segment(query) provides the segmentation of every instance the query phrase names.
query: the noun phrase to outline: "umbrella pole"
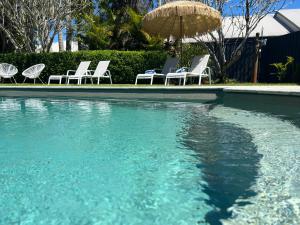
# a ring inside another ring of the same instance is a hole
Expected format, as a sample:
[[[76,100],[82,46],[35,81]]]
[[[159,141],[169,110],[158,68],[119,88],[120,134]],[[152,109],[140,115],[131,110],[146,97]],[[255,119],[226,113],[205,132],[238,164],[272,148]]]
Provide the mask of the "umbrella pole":
[[[183,18],[184,17],[180,16],[180,65],[183,66],[182,64],[182,60],[183,46],[183,40],[182,42],[183,34]]]

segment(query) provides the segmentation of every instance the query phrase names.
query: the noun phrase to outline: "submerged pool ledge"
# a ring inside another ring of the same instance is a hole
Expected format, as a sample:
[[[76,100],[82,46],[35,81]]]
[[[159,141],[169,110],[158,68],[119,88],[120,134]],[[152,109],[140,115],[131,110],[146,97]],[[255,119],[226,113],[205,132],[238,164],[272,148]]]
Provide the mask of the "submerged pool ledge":
[[[0,86],[0,96],[7,97],[93,97],[117,99],[138,99],[143,100],[147,99],[156,100],[192,101],[213,101],[226,95],[237,94],[253,94],[266,95],[289,96],[296,96],[300,97],[300,86],[223,86],[188,86],[184,87],[172,86],[168,87],[160,86],[102,86],[77,86],[73,85],[67,86],[27,86]]]
[[[80,97],[94,97],[101,98],[118,99],[159,100],[182,101],[213,101],[219,98],[223,93],[223,87],[165,87],[154,86],[150,87],[128,87],[116,86],[112,87],[86,86],[69,86],[0,86],[0,96],[5,97]]]

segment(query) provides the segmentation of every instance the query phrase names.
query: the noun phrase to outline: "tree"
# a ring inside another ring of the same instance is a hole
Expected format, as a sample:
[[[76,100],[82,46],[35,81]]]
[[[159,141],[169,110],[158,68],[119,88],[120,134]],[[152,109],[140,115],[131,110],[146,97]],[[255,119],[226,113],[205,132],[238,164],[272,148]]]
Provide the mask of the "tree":
[[[71,2],[70,0],[29,0],[31,1],[23,0],[0,0],[0,10],[4,12],[4,17],[0,18],[0,30],[4,32],[17,51],[35,52],[38,49],[43,52],[49,52],[55,37],[62,28],[67,16],[71,15],[75,12],[79,12],[85,8],[89,3],[91,1],[85,0],[75,0]],[[6,27],[2,25],[3,18],[7,19],[10,26]]]
[[[142,16],[153,6],[152,1],[145,0],[141,1],[133,0],[122,1],[112,0],[101,0],[96,2],[95,9],[99,9],[96,14],[88,15],[85,16],[85,21],[84,32],[79,36],[89,47],[89,49],[103,49],[107,48],[111,49],[126,50],[153,49],[157,48],[158,46],[162,47],[162,40],[157,38],[153,38],[144,32],[142,30]]]
[[[0,52],[2,52],[11,51],[12,49],[12,45],[9,41],[4,32],[0,30]],[[0,11],[0,16],[2,19],[1,24],[2,22],[2,26],[7,27],[9,27],[9,24],[8,24],[3,11]]]
[[[257,0],[205,0],[205,3],[218,10],[223,17],[223,22],[229,23],[229,28],[224,26],[216,31],[202,37],[197,37],[196,40],[202,43],[212,57],[215,66],[215,70],[221,82],[225,82],[227,78],[226,72],[230,66],[237,62],[241,56],[248,38],[255,29],[260,21],[268,14],[280,9],[285,5],[285,1],[279,0],[263,0],[265,1]],[[234,34],[236,35],[235,42],[229,52],[226,48],[229,40],[225,39],[227,32],[234,30],[239,32]]]

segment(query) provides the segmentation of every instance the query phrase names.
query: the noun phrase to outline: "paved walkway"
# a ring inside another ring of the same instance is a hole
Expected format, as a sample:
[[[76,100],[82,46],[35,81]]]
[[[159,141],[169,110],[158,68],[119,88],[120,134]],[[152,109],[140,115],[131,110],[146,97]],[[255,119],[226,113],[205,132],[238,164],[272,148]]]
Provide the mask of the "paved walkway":
[[[223,87],[224,92],[241,93],[249,93],[266,94],[283,95],[287,95],[300,96],[300,86],[236,86],[232,87],[227,86]]]

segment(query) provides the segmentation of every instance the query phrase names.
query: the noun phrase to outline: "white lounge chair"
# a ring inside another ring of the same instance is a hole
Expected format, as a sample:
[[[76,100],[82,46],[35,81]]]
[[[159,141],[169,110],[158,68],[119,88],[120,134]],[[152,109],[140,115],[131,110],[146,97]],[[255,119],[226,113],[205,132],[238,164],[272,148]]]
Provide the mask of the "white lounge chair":
[[[13,80],[17,85],[17,83],[14,77],[18,72],[18,69],[13,65],[5,63],[1,63],[0,66],[0,80],[1,82],[1,78],[6,79],[10,79],[11,83],[12,81]]]
[[[136,78],[135,85],[137,85],[139,79],[150,79],[150,85],[154,84],[153,83],[154,77],[159,77],[165,79],[167,74],[173,70],[173,71],[176,70],[177,65],[179,61],[178,58],[173,57],[169,57],[166,61],[164,66],[161,72],[162,73],[158,73],[154,70],[149,70],[149,73],[142,74],[138,74]]]
[[[68,75],[67,80],[67,84],[71,83],[70,82],[70,80],[76,80],[78,81],[78,85],[81,85],[82,81],[82,79],[90,78],[91,77],[88,73],[88,69],[90,65],[91,61],[84,61],[86,62],[81,62],[77,70],[75,71],[77,72],[73,71],[71,71],[76,73],[73,75]]]
[[[78,84],[82,84],[81,83],[83,77],[88,75],[88,68],[91,62],[89,61],[83,61],[85,62],[81,62],[78,67],[77,70],[68,70],[66,75],[51,75],[48,80],[48,86],[52,81],[56,80],[60,82],[58,83],[61,84],[63,79],[66,79],[66,83],[70,84],[69,83],[69,79],[71,79],[78,80]],[[74,75],[69,74],[71,73],[75,73]]]
[[[45,64],[39,64],[32,66],[24,71],[23,72],[22,74],[25,78],[23,82],[23,84],[26,80],[27,79],[32,79],[34,80],[34,84],[36,83],[36,79],[40,80],[41,83],[44,84],[42,80],[41,80],[39,76],[40,76],[41,72],[44,70],[45,66]]]
[[[96,70],[89,70],[88,72],[90,73],[91,77],[91,81],[93,85],[93,79],[97,79],[97,83],[99,86],[100,82],[100,79],[103,78],[110,79],[110,83],[112,84],[112,80],[110,70],[109,72],[108,67],[110,63],[110,61],[100,61],[97,66]],[[91,74],[92,73],[94,74]]]
[[[183,80],[183,85],[187,84],[186,83],[187,78],[194,77],[199,77],[199,85],[201,85],[202,78],[204,77],[208,77],[210,85],[211,85],[211,70],[207,65],[209,61],[209,55],[205,55],[203,56],[197,56],[193,58],[192,64],[189,70],[189,71],[184,72],[168,73],[166,77],[165,84],[166,85],[168,85],[171,78],[172,79],[180,79],[180,82],[182,78]]]

